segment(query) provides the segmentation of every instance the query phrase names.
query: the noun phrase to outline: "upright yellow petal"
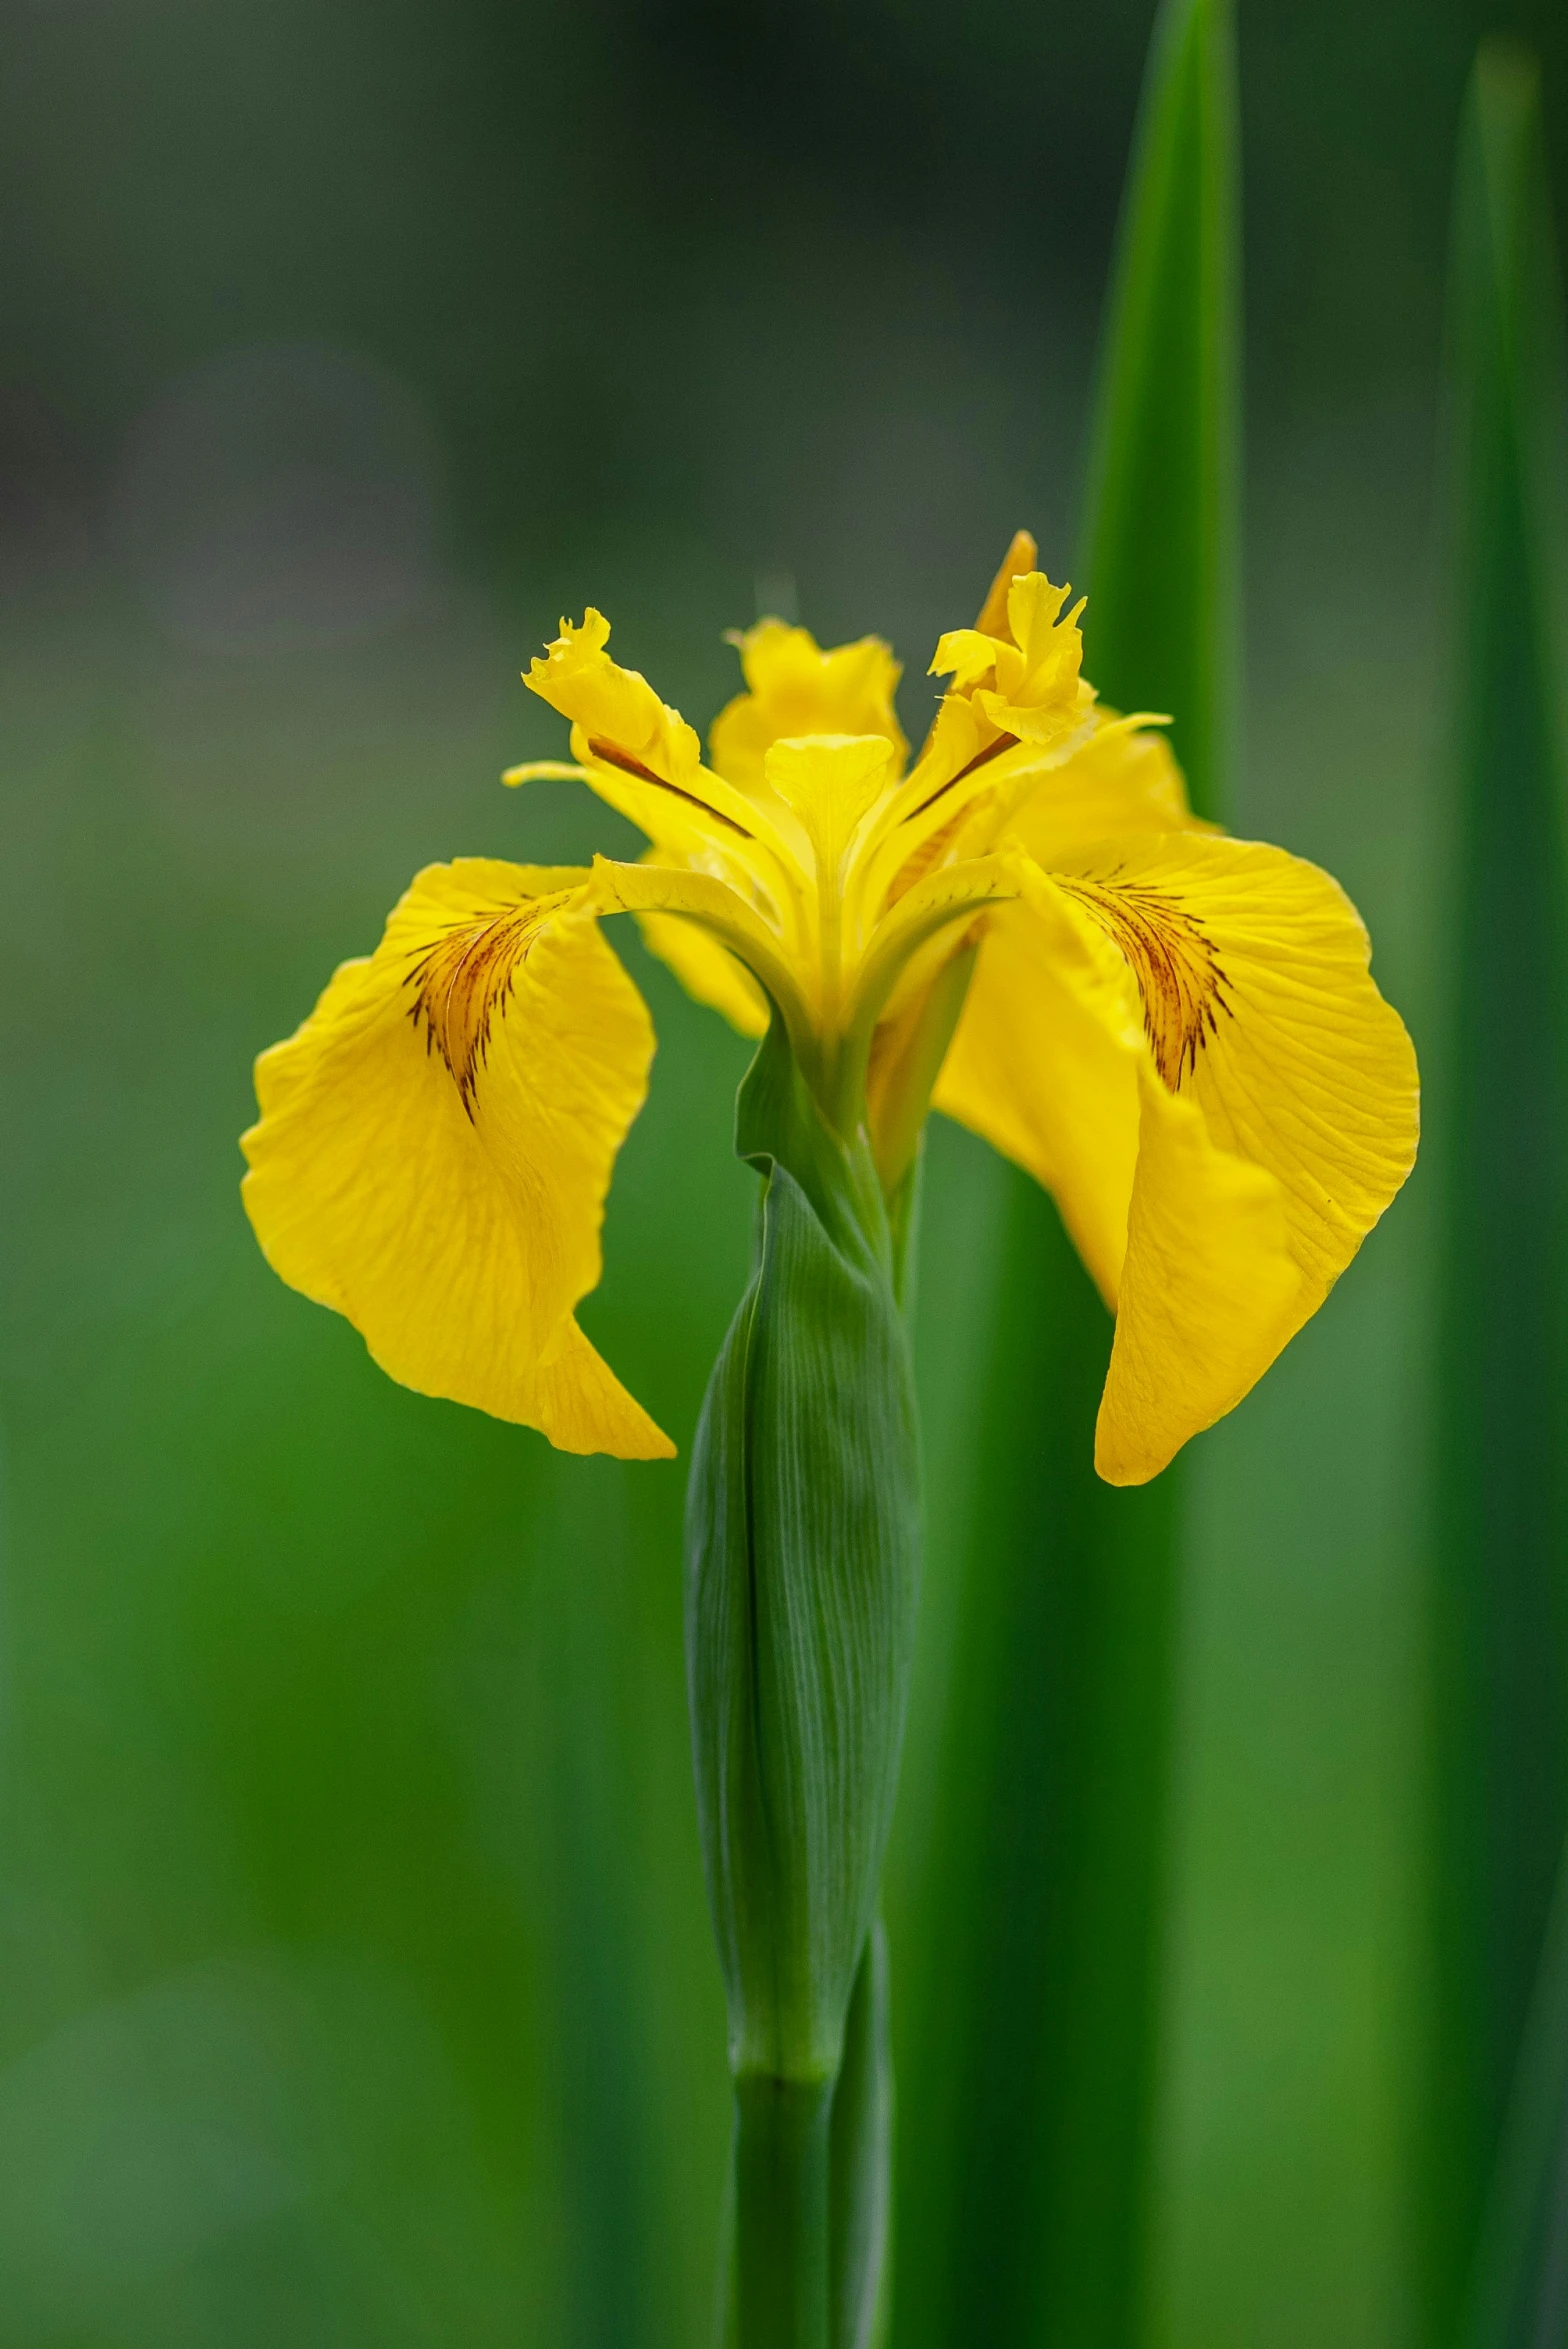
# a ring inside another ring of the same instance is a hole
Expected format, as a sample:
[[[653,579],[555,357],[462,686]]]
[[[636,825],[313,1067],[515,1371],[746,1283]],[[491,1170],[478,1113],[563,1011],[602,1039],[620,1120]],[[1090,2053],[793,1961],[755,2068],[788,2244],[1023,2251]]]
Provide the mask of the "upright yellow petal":
[[[877,735],[819,735],[781,739],[770,747],[764,763],[764,776],[771,793],[795,814],[812,846],[819,890],[837,891],[845,849],[860,823],[881,798],[888,778],[893,751],[885,736]]]
[[[654,1038],[643,1002],[598,931],[589,875],[474,859],[422,871],[393,913],[374,956],[342,965],[303,1027],[257,1063],[260,1121],[246,1136],[245,1202],[267,1259],[286,1281],[350,1318],[383,1368],[406,1385],[536,1427],[562,1450],[665,1457],[674,1449],[582,1335],[573,1308],[600,1278],[602,1207],[617,1151],[644,1098]]]
[[[754,794],[763,780],[766,753],[780,739],[810,735],[881,735],[891,745],[895,765],[902,763],[908,749],[895,712],[893,700],[901,669],[887,644],[874,636],[824,651],[806,629],[765,618],[736,639],[748,688],[721,711],[710,729],[710,750],[716,772],[744,791]]]
[[[991,727],[1014,738],[1044,743],[1056,741],[1091,710],[1094,696],[1081,677],[1083,645],[1078,623],[1085,605],[1081,601],[1062,617],[1069,589],[1054,587],[1041,571],[1011,577],[1006,594],[1006,634],[979,627],[948,632],[939,642],[929,673],[952,675],[951,694],[972,699]],[[990,598],[981,619],[995,618]]]

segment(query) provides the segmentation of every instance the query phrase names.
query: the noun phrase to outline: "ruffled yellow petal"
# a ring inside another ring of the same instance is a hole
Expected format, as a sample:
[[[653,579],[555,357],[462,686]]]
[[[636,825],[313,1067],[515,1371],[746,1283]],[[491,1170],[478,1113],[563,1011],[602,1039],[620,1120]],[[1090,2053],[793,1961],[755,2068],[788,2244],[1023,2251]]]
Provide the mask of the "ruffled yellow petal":
[[[917,763],[886,805],[867,843],[878,882],[894,895],[938,855],[969,856],[990,848],[1000,820],[1049,770],[1060,765],[1086,742],[1097,723],[1093,690],[1081,679],[1080,603],[1064,621],[1059,616],[1067,591],[1053,587],[1042,573],[1011,574],[1009,566],[1030,542],[1020,533],[990,592],[978,627],[950,632],[939,641],[930,672],[953,676]],[[987,809],[992,818],[989,835],[970,835]]]
[[[1051,1192],[1071,1238],[1110,1308],[1116,1308],[1139,1137],[1139,1064],[1145,1057],[1137,995],[1122,957],[1047,880],[1025,872],[1023,892],[1014,903],[989,911],[965,1006],[933,1095],[935,1107],[977,1132]]]
[[[1018,739],[1039,742],[1054,741],[1092,706],[1093,694],[1081,677],[1083,646],[1078,622],[1085,607],[1081,600],[1065,617],[1061,616],[1070,590],[1053,586],[1042,572],[1034,571],[1010,579],[1006,594],[1007,636],[977,628],[949,632],[939,642],[929,673],[952,675],[951,693],[972,700],[991,726]]]
[[[722,710],[710,729],[710,751],[716,772],[745,792],[754,793],[763,780],[767,752],[780,739],[810,735],[881,735],[891,745],[895,766],[901,765],[908,747],[895,715],[894,696],[901,669],[884,641],[873,636],[825,651],[806,630],[766,618],[736,639],[748,688]]]
[[[571,746],[576,767],[599,796],[660,844],[685,852],[737,855],[744,861],[776,853],[780,845],[772,824],[732,786],[702,767],[699,738],[676,710],[664,705],[642,674],[622,668],[608,654],[609,621],[590,606],[580,627],[562,619],[562,635],[532,662],[523,682],[572,722]],[[515,784],[543,775],[573,772],[561,762],[543,761],[509,769],[505,780]]]
[[[1139,1070],[1139,1141],[1112,1355],[1097,1422],[1095,1459],[1099,1475],[1114,1485],[1140,1484],[1157,1474],[1192,1435],[1211,1425],[1244,1398],[1300,1325],[1301,1275],[1288,1247],[1281,1185],[1266,1170],[1217,1147],[1197,1105],[1168,1091],[1145,1057]]]
[[[538,1428],[561,1449],[637,1458],[669,1456],[674,1449],[580,1332],[573,1308],[600,1278],[602,1206],[616,1153],[644,1098],[654,1036],[642,1000],[598,931],[590,876],[478,859],[424,870],[394,911],[374,956],[342,965],[302,1029],[258,1061],[259,1122],[246,1136],[245,1202],[267,1259],[286,1281],[350,1318],[383,1368],[405,1385]]]
[[[1154,1059],[1168,1087],[1195,1101],[1217,1146],[1269,1170],[1282,1186],[1288,1241],[1304,1279],[1296,1326],[1311,1314],[1404,1181],[1415,1159],[1419,1120],[1418,1076],[1410,1037],[1370,977],[1370,945],[1358,914],[1336,882],[1318,868],[1271,847],[1191,831],[1162,839],[1117,843],[1064,862],[1062,881],[1125,954],[1139,981]]]
[[[611,623],[596,609],[589,606],[580,627],[562,618],[561,635],[533,660],[523,679],[529,688],[591,737],[611,743],[624,755],[640,761],[667,783],[686,783],[701,766],[701,745],[695,732],[675,710],[665,705],[640,673],[622,668],[606,652]]]
[[[994,577],[975,623],[975,632],[1009,643],[1010,637],[1007,620],[1008,597],[1014,580],[1036,570],[1038,550],[1034,536],[1026,530],[1015,531],[1001,566]],[[920,752],[922,766],[930,759],[944,720],[951,735],[955,712],[963,711],[968,722],[958,721],[969,746],[956,745],[957,753],[934,761],[938,774],[955,774],[980,747],[989,730],[983,727],[969,704],[951,693],[945,695]],[[935,660],[929,673],[939,673]]]

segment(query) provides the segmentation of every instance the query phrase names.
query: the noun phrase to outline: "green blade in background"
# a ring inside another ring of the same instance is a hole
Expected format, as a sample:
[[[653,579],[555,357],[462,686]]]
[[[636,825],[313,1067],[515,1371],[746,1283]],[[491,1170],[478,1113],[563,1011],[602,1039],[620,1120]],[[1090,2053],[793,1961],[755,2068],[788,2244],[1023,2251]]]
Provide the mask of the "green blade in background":
[[[1565,898],[1563,666],[1552,563],[1563,552],[1561,468],[1568,445],[1562,369],[1562,325],[1533,66],[1516,48],[1484,47],[1468,95],[1456,194],[1452,326],[1453,691],[1446,802],[1449,883],[1440,931],[1449,1012],[1429,1083],[1443,1209],[1435,1418],[1435,1988],[1422,2136],[1421,2222],[1428,2340],[1447,2349],[1466,2333],[1466,2298],[1516,2313],[1531,2300],[1529,2278],[1496,2273],[1495,2245],[1509,2239],[1522,2260],[1539,2233],[1493,2218],[1486,2280],[1472,2281],[1489,2193],[1518,2197],[1517,2159],[1521,2053],[1538,1981],[1568,1810],[1568,1503],[1562,1433],[1568,1398],[1564,1199],[1568,1199],[1568,902]],[[1486,2341],[1536,2343],[1510,2316]]]
[[[1239,195],[1233,24],[1228,0],[1165,0],[1156,23],[1119,244],[1108,331],[1101,356],[1079,584],[1091,597],[1085,624],[1086,670],[1106,703],[1170,715],[1171,740],[1199,815],[1224,817],[1235,748],[1240,424]]]
[[[895,2337],[902,2349],[984,2340],[1119,2349],[1140,2335],[1161,1956],[1167,1774],[1181,1477],[1170,1471],[1143,1491],[1112,1491],[1093,1477],[1093,1426],[1112,1327],[1043,1193],[1009,1169],[988,1379],[977,1416],[972,1531],[952,1623],[939,1812],[921,1875],[920,1914],[895,1924],[901,2133]],[[1222,805],[1234,722],[1239,315],[1237,150],[1232,18],[1225,0],[1165,0],[1156,24],[1125,208],[1101,372],[1087,530],[1086,670],[1110,704],[1175,714],[1175,742],[1202,811]]]
[[[1482,2227],[1463,2339],[1467,2349],[1549,2349],[1568,2338],[1568,1849],[1565,1845],[1546,1931],[1534,1998],[1522,2040]]]

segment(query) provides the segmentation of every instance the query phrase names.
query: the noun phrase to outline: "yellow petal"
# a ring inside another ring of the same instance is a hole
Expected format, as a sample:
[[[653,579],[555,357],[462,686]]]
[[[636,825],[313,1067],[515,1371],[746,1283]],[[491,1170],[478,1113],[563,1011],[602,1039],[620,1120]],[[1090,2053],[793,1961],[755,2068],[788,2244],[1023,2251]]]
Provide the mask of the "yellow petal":
[[[777,846],[769,826],[734,788],[702,767],[698,737],[677,711],[662,702],[642,674],[622,668],[608,655],[609,622],[590,606],[580,627],[562,619],[562,635],[534,660],[523,681],[571,722],[574,766],[603,799],[659,843],[685,850],[713,848],[748,858],[760,837],[771,853]],[[509,769],[504,779],[512,784],[575,771],[563,762],[544,760]]]
[[[1014,535],[1002,564],[994,578],[975,624],[977,632],[1004,640],[1009,637],[1008,618],[1008,598],[1014,580],[1034,572],[1037,566],[1038,550],[1033,534],[1020,529]]]
[[[600,612],[590,606],[580,627],[562,618],[560,637],[532,662],[524,680],[529,688],[591,737],[602,738],[650,768],[667,782],[682,783],[702,764],[698,737],[676,710],[664,705],[642,674],[622,668],[606,653],[611,624]]]
[[[1029,876],[1018,900],[989,913],[966,1003],[933,1096],[936,1107],[981,1135],[1052,1193],[1070,1236],[1109,1306],[1116,1307],[1139,1136],[1139,1064],[1146,1056],[1135,989],[1116,949],[1043,878]]]
[[[1082,638],[1078,623],[1085,605],[1081,601],[1062,617],[1069,589],[1054,587],[1041,571],[1011,577],[1006,592],[1006,634],[978,628],[948,632],[939,642],[929,673],[953,675],[951,693],[972,697],[990,725],[1013,737],[1041,742],[1054,740],[1093,703],[1093,694],[1081,679]]]
[[[302,1029],[257,1063],[260,1121],[246,1136],[245,1202],[267,1259],[286,1281],[351,1319],[381,1366],[405,1385],[538,1428],[562,1450],[665,1457],[674,1449],[577,1328],[573,1308],[600,1278],[602,1207],[616,1153],[644,1098],[654,1039],[644,1004],[597,929],[588,875],[474,859],[426,869],[394,910],[375,955],[342,966]]]
[[[850,1024],[869,1047],[875,1023],[881,1019],[912,960],[928,942],[946,931],[957,938],[958,928],[994,904],[1005,902],[1017,894],[1025,869],[1022,860],[989,857],[946,866],[922,879],[908,890],[876,928],[854,980],[854,999]]]
[[[939,642],[929,673],[953,675],[918,761],[889,803],[874,835],[882,883],[924,849],[934,832],[948,830],[960,816],[990,805],[1005,775],[1010,786],[1001,813],[1007,813],[1035,779],[1067,760],[1086,742],[1097,724],[1094,691],[1081,679],[1081,601],[1065,619],[1058,618],[1068,590],[1053,587],[1042,572],[1007,577],[1005,622],[999,618],[1003,574],[999,574],[980,619],[999,628],[994,635],[985,626],[948,632]],[[983,853],[990,839],[966,839],[961,853]]]
[[[1038,550],[1034,537],[1026,530],[1015,531],[1004,559],[993,579],[975,623],[975,633],[1008,643],[1007,602],[1013,580],[1036,569]],[[955,774],[983,743],[978,714],[950,692],[943,698],[921,750],[920,761],[923,766],[931,756],[945,718],[951,726],[953,712],[961,708],[969,713],[968,746],[958,756],[937,761],[939,773]],[[940,648],[929,673],[939,673]],[[990,673],[982,660],[977,674]]]
[[[599,910],[675,916],[691,923],[743,962],[778,1007],[802,1056],[808,1052],[813,1025],[807,1001],[779,938],[734,886],[718,877],[651,857],[637,866],[600,858],[594,864],[594,888]]]
[[[1101,1473],[1115,1483],[1141,1482],[1242,1397],[1312,1312],[1407,1173],[1416,1143],[1416,1076],[1409,1038],[1370,980],[1365,932],[1337,884],[1282,852],[1197,832],[1113,842],[1080,857],[1076,874],[1026,879],[1016,903],[990,914],[969,998],[934,1098],[1045,1182],[1118,1320],[1096,1451]]]
[[[716,939],[689,920],[660,912],[643,912],[637,919],[648,949],[666,964],[693,998],[719,1012],[741,1035],[761,1037],[769,1024],[766,998],[743,964]]]
[[[1209,1426],[1243,1398],[1299,1326],[1302,1276],[1289,1251],[1281,1186],[1267,1171],[1216,1147],[1203,1114],[1193,1102],[1169,1091],[1144,1057],[1139,1074],[1140,1120],[1138,1155],[1113,1347],[1096,1429],[1096,1470],[1112,1485],[1141,1484],[1159,1472],[1192,1435]]]
[[[1304,1278],[1297,1326],[1309,1316],[1402,1184],[1414,1161],[1418,1131],[1418,1078],[1411,1040],[1370,977],[1368,936],[1351,902],[1327,874],[1272,847],[1192,831],[1158,840],[1121,842],[1067,860],[1062,882],[1123,950],[1139,981],[1154,1058],[1168,1087],[1196,1103],[1217,1146],[1269,1170],[1281,1183],[1289,1246]]]
[[[812,735],[882,735],[892,747],[895,763],[900,765],[908,750],[893,707],[900,667],[885,642],[872,636],[828,650],[820,649],[807,630],[766,618],[737,639],[748,690],[731,701],[714,721],[709,738],[713,764],[719,774],[744,791],[754,793],[762,782],[767,751],[782,738]]]
[[[1197,825],[1189,809],[1183,778],[1163,733],[1152,729],[1132,729],[1102,708],[1088,740],[1062,763],[1024,786],[1028,795],[1006,812],[1007,833],[1049,872],[1074,853],[1128,835],[1158,835]]]
[[[825,735],[782,739],[771,746],[764,762],[764,776],[771,793],[794,813],[811,843],[818,875],[837,876],[845,848],[860,822],[879,799],[889,774],[892,752],[885,737],[874,734],[853,736]]]

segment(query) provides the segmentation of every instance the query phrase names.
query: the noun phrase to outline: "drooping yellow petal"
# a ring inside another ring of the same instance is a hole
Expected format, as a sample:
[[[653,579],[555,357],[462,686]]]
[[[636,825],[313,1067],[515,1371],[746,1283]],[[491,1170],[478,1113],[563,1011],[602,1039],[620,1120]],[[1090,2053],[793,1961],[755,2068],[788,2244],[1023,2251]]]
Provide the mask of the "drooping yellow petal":
[[[1119,1319],[1098,1437],[1100,1472],[1116,1483],[1140,1482],[1239,1400],[1313,1311],[1408,1172],[1416,1144],[1416,1074],[1408,1037],[1370,979],[1365,932],[1337,884],[1282,852],[1195,832],[1113,841],[1076,858],[1076,871],[1026,882],[1014,904],[990,914],[967,1004],[935,1094],[936,1104],[981,1132],[1053,1190],[1075,1242]]]
[[[716,772],[750,795],[763,783],[766,754],[781,738],[811,735],[881,735],[891,745],[894,764],[900,766],[908,750],[893,707],[900,668],[887,644],[874,636],[824,651],[806,629],[765,618],[736,639],[748,688],[721,711],[710,729],[710,751]]]
[[[1084,1263],[1111,1309],[1117,1306],[1139,1134],[1139,1063],[1146,1057],[1137,994],[1122,958],[1052,885],[1027,871],[1017,900],[989,912],[964,1009],[933,1095],[935,1106],[981,1135],[1050,1191]]]
[[[1281,1182],[1290,1249],[1305,1278],[1296,1326],[1310,1316],[1399,1188],[1414,1162],[1419,1124],[1418,1079],[1410,1037],[1371,979],[1366,929],[1342,889],[1320,869],[1268,846],[1192,831],[1155,840],[1119,842],[1063,861],[1062,882],[1122,950],[1139,981],[1154,1059],[1168,1087],[1195,1101],[1217,1146],[1267,1169]]]
[[[1169,1091],[1144,1056],[1139,1069],[1139,1142],[1112,1354],[1096,1427],[1097,1472],[1112,1485],[1142,1484],[1161,1470],[1188,1439],[1233,1408],[1263,1374],[1300,1324],[1302,1277],[1288,1246],[1281,1186],[1266,1170],[1218,1147],[1197,1104]]]
[[[668,1456],[674,1449],[581,1333],[573,1309],[600,1277],[602,1210],[615,1155],[644,1098],[654,1039],[645,1006],[598,930],[589,875],[474,859],[422,871],[393,913],[374,956],[342,965],[303,1027],[257,1063],[260,1120],[246,1136],[245,1202],[267,1259],[285,1280],[353,1321],[380,1365],[403,1384],[536,1427],[561,1449],[638,1458]]]

